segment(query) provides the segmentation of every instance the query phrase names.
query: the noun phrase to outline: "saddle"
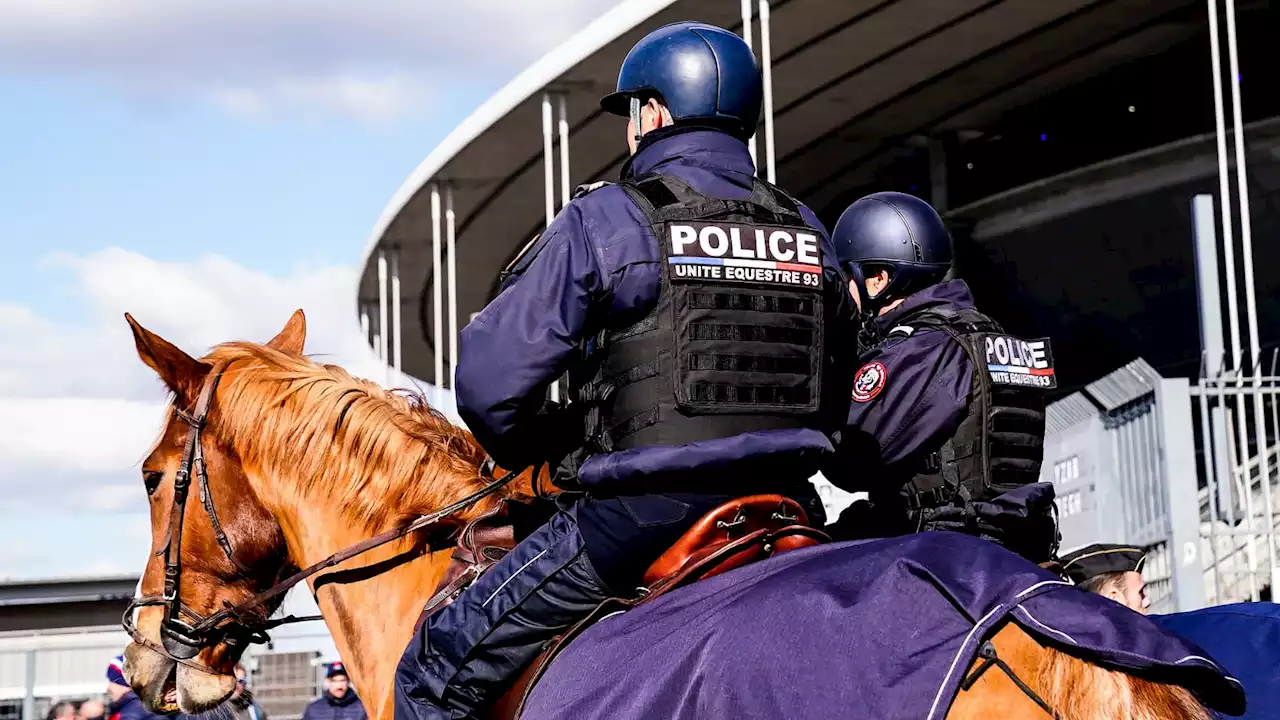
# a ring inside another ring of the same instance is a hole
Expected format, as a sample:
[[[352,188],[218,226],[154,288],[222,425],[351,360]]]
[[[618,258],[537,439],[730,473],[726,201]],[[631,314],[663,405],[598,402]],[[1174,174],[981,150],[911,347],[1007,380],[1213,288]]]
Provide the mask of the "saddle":
[[[547,647],[487,715],[494,720],[518,718],[528,693],[557,654],[573,639],[603,617],[643,604],[675,589],[784,552],[830,541],[826,534],[808,525],[808,518],[798,503],[781,495],[767,494],[742,497],[725,503],[705,515],[647,569],[638,597],[606,600],[579,623],[548,643]],[[504,501],[498,508],[472,521],[461,530],[449,568],[415,625],[415,631],[434,613],[453,602],[467,587],[506,555],[516,545],[515,532],[509,520],[509,501]]]

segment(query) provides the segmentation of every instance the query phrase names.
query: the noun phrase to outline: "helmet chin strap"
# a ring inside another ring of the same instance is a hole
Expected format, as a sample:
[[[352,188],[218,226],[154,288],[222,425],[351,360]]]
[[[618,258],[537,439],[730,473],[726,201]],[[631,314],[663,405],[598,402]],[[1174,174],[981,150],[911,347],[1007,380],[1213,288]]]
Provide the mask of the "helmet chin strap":
[[[630,117],[635,131],[634,139],[637,144],[640,142],[642,136],[641,127],[641,111],[643,104],[639,97],[633,96],[630,99]]]

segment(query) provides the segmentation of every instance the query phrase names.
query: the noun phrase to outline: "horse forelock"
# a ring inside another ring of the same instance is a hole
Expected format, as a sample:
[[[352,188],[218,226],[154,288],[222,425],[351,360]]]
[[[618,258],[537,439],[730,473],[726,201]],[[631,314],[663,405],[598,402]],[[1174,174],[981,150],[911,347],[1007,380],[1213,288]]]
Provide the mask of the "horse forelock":
[[[406,391],[390,392],[369,381],[353,377],[343,369],[253,343],[235,342],[216,346],[203,361],[224,369],[209,424],[212,430],[270,482],[284,501],[308,498],[338,505],[350,522],[367,528],[384,527],[436,509],[483,486],[480,468],[486,455],[470,434],[433,409],[421,395]]]

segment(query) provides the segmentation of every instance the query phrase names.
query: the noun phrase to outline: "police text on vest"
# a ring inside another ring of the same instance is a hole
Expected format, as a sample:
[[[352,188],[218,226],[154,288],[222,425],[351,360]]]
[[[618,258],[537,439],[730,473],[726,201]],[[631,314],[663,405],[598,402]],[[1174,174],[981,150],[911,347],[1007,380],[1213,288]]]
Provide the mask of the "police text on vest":
[[[822,284],[822,262],[820,241],[817,234],[797,228],[771,227],[732,223],[668,223],[665,239],[668,263],[672,280],[724,280],[756,284],[820,288]]]

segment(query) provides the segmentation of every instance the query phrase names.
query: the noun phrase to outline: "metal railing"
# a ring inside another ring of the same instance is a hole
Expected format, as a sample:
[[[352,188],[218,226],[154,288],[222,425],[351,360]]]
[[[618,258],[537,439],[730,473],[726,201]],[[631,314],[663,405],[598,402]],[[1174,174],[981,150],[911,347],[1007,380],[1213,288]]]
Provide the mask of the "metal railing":
[[[1276,356],[1273,352],[1271,373],[1250,375],[1223,373],[1214,378],[1202,378],[1191,391],[1197,409],[1201,452],[1200,470],[1205,480],[1200,496],[1207,595],[1216,603],[1260,600],[1270,595],[1280,576],[1276,542],[1277,510],[1280,500],[1276,493],[1277,475],[1280,458],[1275,440],[1280,423],[1280,379],[1275,373]]]
[[[84,628],[52,631],[27,631],[0,633],[0,720],[40,720],[53,703],[64,701],[107,700],[105,671],[111,659],[122,651],[128,641],[127,634],[112,628]],[[307,704],[320,695],[323,671],[320,651],[313,649],[272,650],[255,648],[243,660],[254,699],[271,720],[298,720]],[[294,644],[306,644],[313,634],[318,647],[329,641],[327,633],[320,630],[294,638]]]

